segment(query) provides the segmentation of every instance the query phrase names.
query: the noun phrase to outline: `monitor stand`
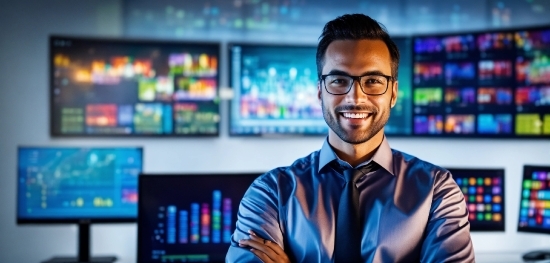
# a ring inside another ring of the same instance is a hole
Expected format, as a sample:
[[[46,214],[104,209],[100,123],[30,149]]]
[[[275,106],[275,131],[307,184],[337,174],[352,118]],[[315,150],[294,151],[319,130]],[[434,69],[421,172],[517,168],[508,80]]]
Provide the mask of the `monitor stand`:
[[[44,263],[112,263],[116,261],[118,257],[114,256],[106,256],[102,257],[93,257],[88,259],[90,260],[82,261],[79,260],[75,257],[54,257],[48,260],[44,261],[41,262]]]
[[[78,240],[78,257],[54,257],[41,263],[112,263],[116,261],[118,257],[113,256],[90,257],[90,222],[87,221],[83,222],[79,222],[78,227],[79,231]]]
[[[531,262],[550,259],[550,250],[533,250],[535,251],[530,251],[522,255],[522,259],[527,262]]]

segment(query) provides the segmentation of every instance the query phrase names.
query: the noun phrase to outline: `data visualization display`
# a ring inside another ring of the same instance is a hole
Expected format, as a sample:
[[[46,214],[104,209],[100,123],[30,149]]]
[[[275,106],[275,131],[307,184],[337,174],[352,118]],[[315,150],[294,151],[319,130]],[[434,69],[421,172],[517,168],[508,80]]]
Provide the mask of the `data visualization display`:
[[[531,29],[439,35],[414,36],[413,44],[413,135],[456,137],[533,138],[550,138],[550,28],[533,28]]]
[[[521,188],[521,193],[519,215],[517,230],[521,232],[546,233],[550,235],[550,166],[543,166],[525,165],[523,169],[523,176]]]
[[[138,176],[142,170],[142,148],[80,148],[48,147],[18,147],[18,179],[17,214],[18,222],[45,222],[79,222],[80,220],[113,222],[122,221],[135,221],[137,216]]]
[[[219,82],[219,43],[205,43],[116,40],[52,36],[50,40],[51,86],[51,135],[58,136],[143,136],[149,135],[162,136],[217,136],[219,132],[219,101],[217,97]]]
[[[464,195],[469,213],[470,231],[505,231],[505,203],[504,184],[505,182],[504,169],[485,169],[463,168],[448,168],[460,189]]]
[[[229,45],[229,49],[231,56],[230,63],[231,84],[233,91],[233,98],[230,105],[230,135],[256,135],[254,136],[281,134],[316,135],[326,135],[328,131],[317,95],[317,90],[316,46],[281,46],[262,44],[240,44],[234,43]]]
[[[182,174],[178,175],[144,174],[140,176],[138,231],[138,262],[223,262],[231,241],[231,236],[235,229],[238,208],[241,200],[248,188],[261,173],[245,173],[243,174],[200,174],[190,175]]]
[[[327,135],[328,127],[323,117],[321,105],[318,99],[318,81],[316,61],[316,46],[283,45],[277,45],[242,43],[233,43],[228,46],[231,55],[230,64],[231,84],[233,91],[233,98],[230,104],[230,135],[282,135],[286,134],[303,135]],[[403,37],[393,39],[401,52],[402,57],[399,69],[399,97],[384,131],[389,135],[411,135],[411,69],[410,54],[411,38]]]

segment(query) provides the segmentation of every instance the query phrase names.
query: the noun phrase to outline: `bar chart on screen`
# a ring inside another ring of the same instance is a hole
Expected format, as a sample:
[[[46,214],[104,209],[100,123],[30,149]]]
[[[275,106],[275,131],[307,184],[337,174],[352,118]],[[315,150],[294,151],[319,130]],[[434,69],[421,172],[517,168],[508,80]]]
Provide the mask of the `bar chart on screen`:
[[[137,263],[162,262],[222,262],[228,249],[232,242],[232,235],[236,229],[237,213],[241,200],[248,188],[261,172],[252,173],[219,173],[197,174],[141,174],[139,178],[138,235]]]
[[[223,243],[230,243],[232,231],[232,202],[231,198],[223,198],[221,190],[214,190],[212,193],[212,202],[193,202],[185,207],[169,204],[165,206],[159,206],[158,210],[157,227],[153,233],[153,240],[160,243],[173,244]]]

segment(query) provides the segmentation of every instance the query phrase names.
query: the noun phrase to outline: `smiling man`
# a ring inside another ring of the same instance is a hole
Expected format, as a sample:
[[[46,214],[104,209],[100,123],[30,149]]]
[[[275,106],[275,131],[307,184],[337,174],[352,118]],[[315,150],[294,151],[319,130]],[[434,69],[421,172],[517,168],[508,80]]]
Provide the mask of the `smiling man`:
[[[240,204],[235,232],[225,262],[460,262],[475,262],[469,229],[468,214],[463,195],[447,170],[391,148],[384,134],[384,127],[396,102],[398,91],[397,72],[399,61],[399,51],[383,27],[376,21],[362,14],[352,14],[339,17],[327,23],[323,30],[317,50],[318,94],[325,120],[330,128],[328,136],[320,150],[297,160],[291,166],[277,168],[259,177],[250,187]]]

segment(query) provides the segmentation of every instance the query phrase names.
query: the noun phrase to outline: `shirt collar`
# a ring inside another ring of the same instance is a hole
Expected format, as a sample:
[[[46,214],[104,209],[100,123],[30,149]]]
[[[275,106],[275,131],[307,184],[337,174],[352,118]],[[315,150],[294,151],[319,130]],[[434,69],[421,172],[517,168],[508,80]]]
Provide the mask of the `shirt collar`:
[[[366,164],[371,161],[375,162],[391,174],[395,176],[393,169],[393,156],[392,151],[387,140],[385,136],[384,136],[383,140],[373,156],[374,157],[370,160],[360,165]],[[320,151],[318,172],[326,166],[331,162],[339,159],[330,145],[327,137],[324,142],[322,147]]]

